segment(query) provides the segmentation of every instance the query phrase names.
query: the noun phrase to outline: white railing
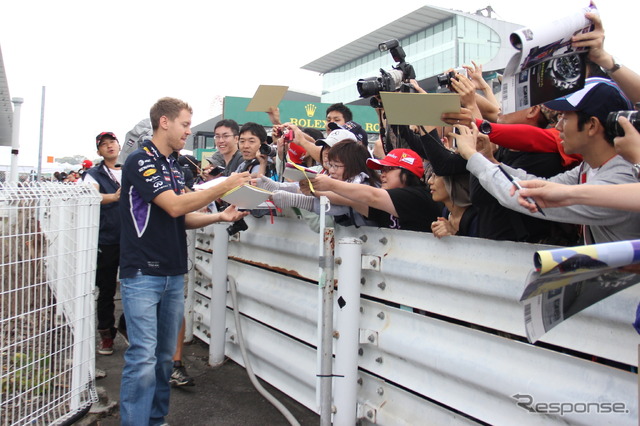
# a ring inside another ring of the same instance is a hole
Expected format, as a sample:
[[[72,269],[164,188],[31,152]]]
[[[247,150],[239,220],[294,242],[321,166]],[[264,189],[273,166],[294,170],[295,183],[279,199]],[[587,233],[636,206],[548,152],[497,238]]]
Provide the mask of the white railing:
[[[58,424],[70,420],[97,401],[94,379],[95,366],[94,319],[94,285],[99,217],[100,195],[91,186],[54,183],[0,184],[0,218],[2,230],[0,250],[0,384],[0,421],[1,425]]]
[[[543,246],[458,237],[436,240],[431,234],[364,227],[336,228],[336,274],[338,289],[357,287],[360,294],[358,336],[357,407],[343,407],[334,399],[334,424],[355,424],[356,416],[366,423],[387,425],[406,424],[465,424],[483,422],[494,424],[637,424],[638,413],[636,369],[640,338],[631,325],[640,296],[640,286],[631,287],[583,311],[552,330],[536,346],[526,342],[522,304],[518,303],[535,251]],[[301,219],[277,217],[273,221],[268,217],[246,219],[250,228],[229,241],[228,254],[213,251],[213,225],[197,234],[194,255],[194,335],[207,342],[211,341],[211,282],[216,255],[228,259],[228,274],[237,284],[244,337],[254,371],[263,379],[318,413],[317,380],[318,313],[321,299],[318,295],[319,238]],[[345,244],[356,238],[361,240],[360,278],[345,278]],[[242,365],[228,296],[224,353]],[[340,419],[339,412],[344,409],[355,414],[347,422]],[[342,321],[338,302],[334,303],[335,320]],[[340,354],[334,341],[335,359],[350,355]],[[524,406],[536,406],[538,413],[530,413]],[[341,380],[335,377],[333,397]]]

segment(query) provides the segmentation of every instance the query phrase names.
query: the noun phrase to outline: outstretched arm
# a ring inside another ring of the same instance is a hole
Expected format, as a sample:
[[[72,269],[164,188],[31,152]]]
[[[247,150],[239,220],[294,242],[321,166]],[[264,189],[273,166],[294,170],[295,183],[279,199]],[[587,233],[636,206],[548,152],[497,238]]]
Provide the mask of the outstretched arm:
[[[523,189],[518,191],[518,203],[532,212],[538,212],[536,206],[528,202],[524,197],[532,197],[542,208],[549,207],[560,207],[578,204],[613,208],[621,210],[640,211],[640,183],[612,185],[566,185],[540,180],[519,181]],[[516,192],[512,190],[512,195]]]
[[[319,191],[330,191],[342,197],[344,197],[354,202],[385,211],[397,217],[397,212],[387,191],[383,189],[361,184],[350,183],[337,180],[325,175],[318,175],[312,181],[313,187]]]

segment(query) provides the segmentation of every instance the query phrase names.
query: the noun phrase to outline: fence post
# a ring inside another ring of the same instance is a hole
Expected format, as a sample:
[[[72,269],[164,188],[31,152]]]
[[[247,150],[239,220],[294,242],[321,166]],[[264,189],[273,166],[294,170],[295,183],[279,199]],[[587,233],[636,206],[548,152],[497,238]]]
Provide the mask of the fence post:
[[[187,285],[184,310],[185,324],[185,336],[184,341],[187,342],[193,340],[194,305],[194,297],[195,265],[196,230],[187,230],[187,237],[189,253],[188,256],[190,262],[192,262],[188,271],[186,286]]]
[[[356,238],[343,238],[338,241],[339,258],[335,261],[340,265],[339,272],[337,298],[338,309],[336,318],[337,324],[337,334],[335,372],[334,381],[334,399],[336,410],[334,418],[334,425],[339,426],[346,425],[351,426],[356,423],[357,403],[357,379],[359,339],[361,263],[362,241]]]
[[[228,240],[229,236],[226,230],[228,224],[214,224],[213,259],[211,268],[212,286],[211,300],[209,308],[210,318],[209,330],[211,334],[210,338],[209,355],[209,365],[214,366],[218,366],[222,364],[224,360],[225,350],[225,343],[226,325],[225,321],[226,313],[227,280]]]
[[[66,202],[75,204],[72,227],[75,232],[72,245],[75,249],[75,283],[69,295],[73,298],[70,304],[71,310],[71,327],[73,331],[73,359],[72,376],[71,411],[76,411],[81,407],[82,403],[81,395],[95,377],[95,301],[94,292],[98,241],[99,211],[97,202],[93,204],[86,194],[81,194]],[[73,187],[68,187],[68,193],[73,194]]]
[[[334,228],[324,228],[323,239],[323,251],[320,264],[323,271],[319,283],[322,292],[321,305],[322,316],[321,321],[321,341],[318,350],[321,354],[320,371],[320,404],[321,426],[331,426],[332,402],[332,375],[333,353],[333,304],[334,282]]]

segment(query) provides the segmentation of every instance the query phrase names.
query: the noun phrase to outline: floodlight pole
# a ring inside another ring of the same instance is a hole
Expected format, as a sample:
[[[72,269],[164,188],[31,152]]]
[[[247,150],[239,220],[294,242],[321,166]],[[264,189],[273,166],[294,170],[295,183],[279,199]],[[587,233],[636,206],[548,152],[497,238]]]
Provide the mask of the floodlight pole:
[[[38,159],[37,170],[36,181],[40,181],[41,177],[42,167],[43,143],[44,118],[45,106],[45,96],[46,86],[42,86],[42,93],[41,110],[40,125],[39,146]]]
[[[15,97],[11,99],[14,106],[12,132],[12,143],[11,158],[9,182],[18,183],[18,163],[19,143],[19,139],[20,117],[21,106],[25,99],[22,98]]]

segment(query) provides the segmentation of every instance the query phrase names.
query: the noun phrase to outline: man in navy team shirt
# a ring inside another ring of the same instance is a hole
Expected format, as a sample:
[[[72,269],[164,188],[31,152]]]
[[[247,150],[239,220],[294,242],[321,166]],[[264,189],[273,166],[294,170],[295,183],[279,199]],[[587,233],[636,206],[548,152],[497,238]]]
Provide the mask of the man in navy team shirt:
[[[120,392],[121,420],[123,425],[161,425],[168,413],[170,389],[169,383],[176,340],[183,316],[183,297],[184,275],[187,271],[187,249],[185,229],[202,227],[218,221],[236,221],[246,215],[231,206],[219,214],[194,213],[226,192],[249,181],[249,173],[234,174],[216,186],[200,191],[185,193],[184,177],[177,161],[177,153],[185,146],[186,138],[190,135],[192,108],[184,102],[173,98],[162,98],[149,110],[154,138],[143,143],[141,148],[129,155],[123,167],[120,209],[122,223],[121,240],[120,275],[122,299],[130,345],[126,352]]]

